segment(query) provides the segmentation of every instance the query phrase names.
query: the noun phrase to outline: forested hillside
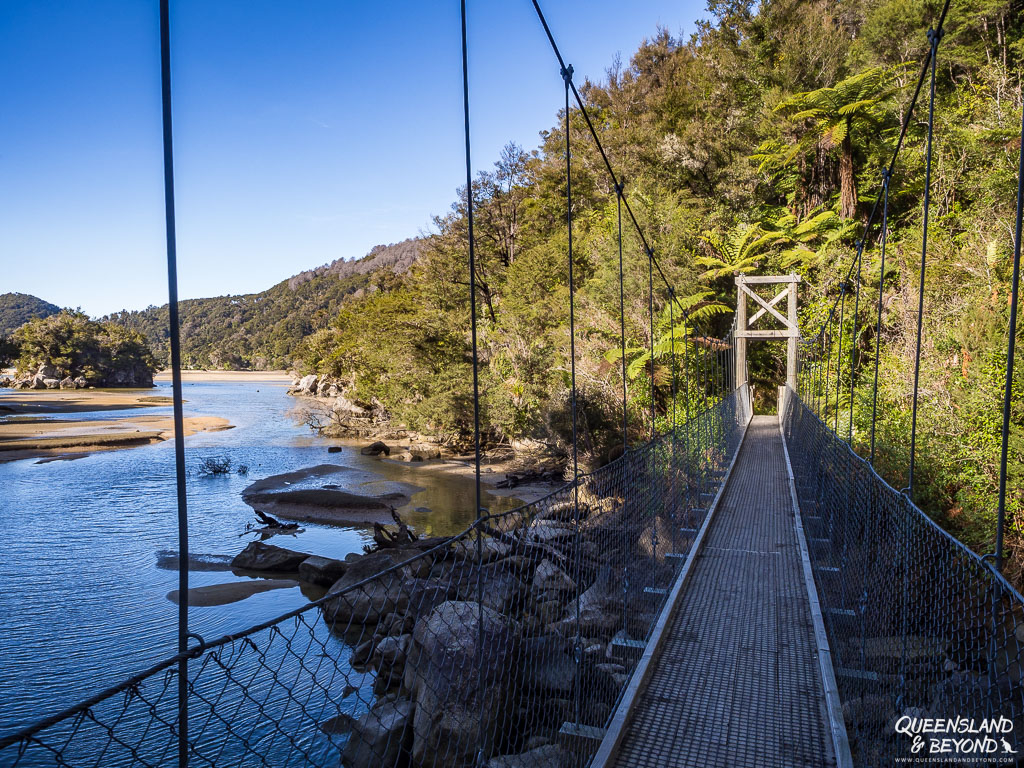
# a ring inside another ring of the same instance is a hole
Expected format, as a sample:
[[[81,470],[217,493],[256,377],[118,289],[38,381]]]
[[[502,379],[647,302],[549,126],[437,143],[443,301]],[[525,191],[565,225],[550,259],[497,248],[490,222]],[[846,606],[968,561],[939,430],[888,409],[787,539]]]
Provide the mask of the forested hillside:
[[[188,368],[216,368],[264,370],[288,368],[302,339],[327,325],[348,298],[354,300],[388,286],[415,262],[420,251],[420,239],[409,239],[395,244],[376,246],[363,258],[356,260],[338,260],[319,268],[301,273],[260,293],[189,300],[180,302],[181,335],[183,363]],[[160,364],[166,364],[168,357],[168,311],[166,305],[139,311],[123,311],[104,318],[145,334]]]
[[[760,4],[711,0],[708,19],[687,39],[659,31],[625,63],[612,65],[604,82],[579,85],[613,163],[626,179],[625,191],[680,295],[699,312],[698,333],[723,334],[731,322],[735,273],[798,270],[803,276],[801,323],[815,333],[854,257],[856,235],[879,191],[880,170],[890,157],[940,3],[920,0],[767,0]],[[982,550],[991,546],[1001,377],[1003,372],[1021,110],[1022,0],[954,0],[939,53],[918,472],[919,501],[946,526]],[[534,150],[511,146],[473,185],[480,278],[483,421],[490,442],[535,439],[564,448],[569,420],[564,129],[552,103],[553,126]],[[465,190],[414,267],[374,293],[346,303],[328,327],[313,334],[303,346],[306,367],[343,380],[356,402],[381,402],[394,421],[464,442],[471,428]],[[598,463],[614,440],[618,414],[616,197],[579,113],[571,113],[574,163],[573,204],[581,425],[588,460]],[[912,120],[891,186],[888,252],[882,299],[879,465],[897,488],[905,484],[920,250],[925,125],[922,111]],[[671,400],[666,362],[656,349],[656,392],[648,386],[647,261],[631,233],[626,241],[631,423],[642,440],[652,396],[663,428]],[[879,282],[877,229],[867,244],[855,357],[858,374],[855,441],[861,447],[866,435]],[[1013,552],[1024,546],[1021,500],[1024,415],[1018,401],[1013,430]],[[780,349],[765,343],[752,346],[752,377],[759,392],[770,392],[783,379]],[[663,291],[658,290],[654,334],[670,338]],[[847,350],[853,328],[847,307]]]
[[[44,318],[55,314],[61,311],[59,307],[34,296],[20,293],[6,293],[0,295],[0,337],[7,336],[30,320],[36,318]]]

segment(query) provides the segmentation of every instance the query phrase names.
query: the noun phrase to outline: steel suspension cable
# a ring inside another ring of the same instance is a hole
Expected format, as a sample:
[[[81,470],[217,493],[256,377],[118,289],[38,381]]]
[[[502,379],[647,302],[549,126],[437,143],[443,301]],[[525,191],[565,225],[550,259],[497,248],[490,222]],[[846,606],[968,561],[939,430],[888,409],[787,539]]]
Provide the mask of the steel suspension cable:
[[[569,316],[571,395],[570,399],[571,411],[572,442],[573,492],[574,516],[578,536],[579,530],[579,477],[578,454],[576,365],[575,339],[574,295],[575,291],[573,253],[573,231],[571,171],[571,119],[569,95],[573,72],[572,65],[562,66],[561,73],[565,87],[565,146],[566,168],[567,234],[569,295]],[[574,646],[577,669],[581,663],[581,646],[582,642],[580,625],[581,607],[578,591],[575,600],[576,619],[575,640]],[[575,721],[578,727],[581,720],[581,693],[578,683],[575,687]],[[577,546],[577,562],[579,557]]]
[[[650,408],[651,412],[651,439],[654,440],[656,434],[655,371],[655,332],[653,308],[653,257],[652,252],[648,248],[649,276],[649,306],[650,342],[650,390],[651,404]]]
[[[1022,219],[1024,219],[1024,112],[1022,112],[1021,145],[1018,173],[1018,182],[1013,265],[1007,351],[1007,358],[1002,420],[1000,467],[997,519],[996,558],[997,569],[1002,570],[1003,556],[1009,436],[1012,399],[1014,367],[1016,348],[1016,332],[1019,292],[1022,228]]]
[[[842,380],[841,365],[842,367],[843,345],[843,332],[845,321],[845,301],[848,287],[845,282],[841,289],[841,297],[842,297],[838,329],[837,368],[835,425],[834,432],[838,434],[840,403],[840,395]]]
[[[827,410],[830,404],[831,380],[831,360],[832,344],[834,336],[831,325],[833,318],[831,313],[828,318],[828,331],[827,335],[828,339],[824,386],[823,385],[821,410],[819,415],[824,423],[827,418]]]
[[[869,464],[873,465],[876,448],[876,428],[881,329],[883,305],[886,250],[888,230],[888,209],[891,172],[887,168],[882,170],[884,203],[881,227],[880,260],[880,271],[878,289],[877,316],[875,330],[876,335],[873,388]]]
[[[931,68],[929,106],[927,129],[922,241],[921,257],[919,273],[919,287],[912,412],[910,452],[908,474],[908,483],[905,491],[908,497],[913,501],[913,486],[916,448],[921,354],[927,249],[930,202],[930,185],[933,143],[934,111],[937,48],[942,35],[941,30],[929,29],[928,36],[931,47]]]
[[[670,389],[672,398],[672,431],[673,447],[675,440],[675,432],[677,425],[677,418],[676,401],[677,393],[676,370],[676,361],[674,340],[675,338],[674,309],[675,297],[674,290],[670,289],[669,294],[670,343],[671,369],[671,385]]]
[[[683,311],[683,327],[684,331],[683,346],[683,379],[686,425],[684,436],[684,449],[686,472],[686,510],[689,511],[690,489],[689,481],[691,468],[690,433],[692,428],[691,421],[690,382],[689,350],[687,325],[688,321],[688,313]]]
[[[935,46],[930,45],[927,54],[922,61],[915,87],[912,97],[904,113],[897,142],[886,168],[890,177],[894,169],[905,140],[913,113],[919,99],[920,93],[930,68],[934,69],[933,65],[937,41]],[[868,234],[879,207],[879,196],[876,196],[871,212],[861,230],[860,241],[868,242]],[[945,0],[935,29],[936,33],[940,39],[944,32],[944,24],[950,5],[950,0]],[[856,263],[852,262],[846,274],[845,281],[849,281]],[[833,310],[839,302],[838,296],[833,305]],[[929,40],[933,31],[929,29]]]
[[[859,305],[861,289],[864,241],[860,240],[857,244],[857,276],[855,305],[853,315],[853,325],[851,343],[850,381],[849,428],[849,445],[853,448],[855,382],[856,368],[857,343],[859,312]]]
[[[587,127],[593,139],[613,185],[620,185],[619,177],[614,170],[580,93],[574,83],[570,79],[569,87]],[[627,197],[623,194],[622,203],[637,234],[643,247],[649,254],[653,262],[653,266],[666,287],[671,289],[672,285],[653,251],[652,247],[643,231]],[[561,69],[565,69],[566,65],[543,12],[540,7],[539,0],[531,0],[533,6]]]
[[[670,511],[672,552],[677,552],[677,545],[678,527],[675,520],[676,500],[675,486],[676,482],[676,431],[677,427],[676,420],[676,378],[674,343],[675,332],[674,319],[674,296],[670,293],[669,308],[669,320],[671,355],[671,377],[670,390],[672,403],[671,408],[671,436],[670,448],[671,452],[670,469]]]
[[[483,562],[483,533],[479,527],[485,513],[482,503],[481,478],[481,448],[478,334],[474,224],[474,205],[472,175],[467,20],[466,0],[461,0],[461,34],[466,182],[468,254],[469,266],[471,335],[474,443],[474,488],[476,532],[476,557],[478,565]],[[477,567],[476,589],[478,609],[477,648],[477,689],[483,691],[484,618],[483,613],[483,568]],[[479,763],[483,760],[484,711],[482,707],[479,714],[477,751]]]
[[[624,273],[622,235],[622,204],[623,182],[616,183],[617,215],[618,269],[620,309],[620,333],[622,388],[622,427],[623,455],[628,449],[628,421],[627,398],[627,372],[624,309]]]
[[[169,0],[160,0],[159,12],[161,69],[161,100],[165,222],[170,348],[173,412],[178,544],[178,653],[183,654],[188,650],[189,626],[189,564],[188,519],[184,438],[179,309],[178,303],[173,145],[171,85]],[[179,768],[188,766],[188,657],[183,655],[178,661],[177,678],[177,699],[178,715],[177,740]]]

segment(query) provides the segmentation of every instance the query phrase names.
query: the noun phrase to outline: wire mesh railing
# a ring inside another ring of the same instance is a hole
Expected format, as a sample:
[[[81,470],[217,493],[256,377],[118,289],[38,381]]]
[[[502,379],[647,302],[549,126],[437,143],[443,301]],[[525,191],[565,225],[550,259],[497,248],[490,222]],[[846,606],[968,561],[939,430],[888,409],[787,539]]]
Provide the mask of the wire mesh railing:
[[[921,721],[930,720],[944,730],[951,720],[958,724],[936,736],[964,740],[954,753],[960,761],[980,765],[1012,763],[1020,744],[1009,732],[1020,734],[1024,719],[1024,600],[987,558],[980,557],[935,524],[905,495],[890,486],[796,395],[785,412],[784,427],[813,572],[829,642],[844,719],[855,763],[862,766],[892,765],[896,759],[916,754],[927,756],[935,731],[921,730]]]
[[[195,766],[320,766],[377,767],[586,765],[595,751],[740,440],[748,416],[745,396],[738,390],[721,398],[684,424],[536,502],[504,514],[485,516],[456,537],[421,540],[357,557],[323,598],[269,622],[191,649],[188,670],[188,764]],[[0,765],[33,768],[40,766],[165,766],[176,762],[179,734],[177,656],[30,728],[0,739]]]

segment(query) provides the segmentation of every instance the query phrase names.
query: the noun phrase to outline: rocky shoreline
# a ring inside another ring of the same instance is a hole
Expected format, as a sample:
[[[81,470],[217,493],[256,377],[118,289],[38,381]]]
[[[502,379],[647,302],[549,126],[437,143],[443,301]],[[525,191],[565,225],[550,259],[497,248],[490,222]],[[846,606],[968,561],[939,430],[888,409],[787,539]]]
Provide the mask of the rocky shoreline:
[[[351,399],[350,387],[343,381],[313,374],[300,376],[293,372],[288,394],[308,401],[306,423],[321,436],[335,438],[360,449],[362,455],[429,466],[433,470],[465,475],[474,473],[475,457],[457,449],[433,435],[425,435],[394,424],[384,405],[374,397],[368,404]],[[493,495],[517,496],[526,503],[551,492],[554,483],[564,483],[566,460],[565,455],[555,455],[548,446],[532,441],[523,442],[485,450],[481,458],[483,477]],[[505,480],[496,479],[497,474],[505,474]]]
[[[34,373],[0,377],[0,387],[26,390],[85,389],[94,387],[129,388],[154,388],[154,379],[152,371],[148,368],[141,366],[111,372],[108,376],[88,378],[81,374],[73,377],[66,370],[62,371],[49,363],[42,363]]]
[[[566,735],[565,724],[603,728],[635,661],[621,651],[632,640],[643,638],[655,619],[659,603],[642,589],[644,584],[669,583],[674,569],[649,543],[663,521],[629,514],[622,499],[592,486],[581,487],[579,507],[565,491],[533,508],[530,514],[483,525],[480,543],[472,537],[418,539],[409,533],[395,536],[395,544],[334,561],[253,541],[232,563],[233,567],[316,584],[329,588],[319,605],[320,620],[352,649],[347,664],[358,674],[373,675],[372,700],[350,685],[352,699],[320,729],[350,735],[341,760],[347,767],[472,765],[480,748],[486,768],[562,768],[594,745]]]

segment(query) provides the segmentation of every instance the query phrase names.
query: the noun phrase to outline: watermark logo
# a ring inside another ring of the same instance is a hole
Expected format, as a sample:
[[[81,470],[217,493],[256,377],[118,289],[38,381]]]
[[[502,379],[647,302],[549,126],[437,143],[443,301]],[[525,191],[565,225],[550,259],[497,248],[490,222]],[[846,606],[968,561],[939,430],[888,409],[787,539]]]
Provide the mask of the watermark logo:
[[[1007,717],[985,718],[970,718],[961,716],[949,718],[932,718],[904,715],[897,720],[894,727],[896,733],[909,739],[909,753],[913,756],[899,761],[904,763],[959,764],[1014,764],[1019,751],[1013,738],[1014,722]]]

